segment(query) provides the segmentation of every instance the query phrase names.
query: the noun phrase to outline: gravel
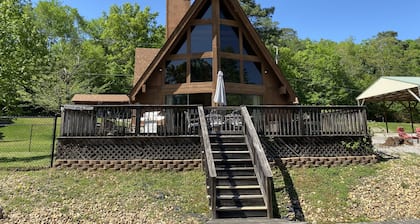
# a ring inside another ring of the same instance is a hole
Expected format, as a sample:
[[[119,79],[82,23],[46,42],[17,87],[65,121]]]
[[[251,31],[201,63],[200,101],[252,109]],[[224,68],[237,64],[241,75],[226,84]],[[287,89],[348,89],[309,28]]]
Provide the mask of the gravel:
[[[388,137],[398,137],[398,134],[392,133],[387,133],[389,134],[383,133],[376,133],[372,138],[372,142],[377,152],[382,153],[393,155],[397,155],[407,153],[419,154],[420,156],[420,143],[416,140],[415,139],[412,141],[412,145],[408,144],[402,144],[398,146],[385,146],[383,145]]]
[[[372,177],[363,178],[358,186],[354,186],[350,192],[348,197],[350,206],[348,213],[358,217],[365,217],[371,220],[375,220],[375,223],[387,220],[388,221],[383,223],[420,223],[420,156],[420,144],[414,139],[411,144],[402,144],[398,146],[385,146],[383,145],[388,137],[397,137],[398,135],[394,133],[388,134],[380,133],[374,135],[372,139],[376,152],[389,159],[387,168],[380,170],[378,174]],[[408,220],[406,222],[394,220]]]

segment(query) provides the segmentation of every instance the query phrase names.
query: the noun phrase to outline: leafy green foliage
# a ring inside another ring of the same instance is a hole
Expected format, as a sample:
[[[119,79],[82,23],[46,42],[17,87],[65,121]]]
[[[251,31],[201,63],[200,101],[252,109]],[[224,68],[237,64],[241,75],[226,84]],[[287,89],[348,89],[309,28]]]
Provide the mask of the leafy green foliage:
[[[134,69],[134,56],[136,47],[161,47],[164,41],[164,27],[156,23],[157,13],[151,12],[149,7],[142,8],[137,4],[114,5],[100,17],[89,21],[80,16],[78,10],[62,4],[59,0],[50,0],[38,1],[34,8],[27,0],[5,0],[0,2],[0,114],[17,113],[34,109],[57,112],[62,104],[69,103],[74,93],[127,93],[131,88]],[[351,38],[339,43],[326,40],[316,41],[299,39],[297,31],[283,26],[278,22],[273,20],[274,7],[264,8],[254,0],[240,0],[241,5],[267,47],[279,61],[279,66],[297,94],[301,104],[356,104],[355,98],[381,76],[420,76],[420,38],[413,40],[399,40],[397,32],[391,31],[381,32],[376,36],[357,45]],[[388,112],[388,120],[408,121],[410,116],[405,106],[395,104],[388,109],[384,105],[370,104],[368,112],[369,119],[382,119],[384,111]],[[417,104],[413,114],[415,120],[419,118]]]
[[[0,115],[15,112],[22,94],[32,92],[31,83],[38,79],[39,71],[43,66],[47,55],[45,38],[34,25],[34,17],[32,13],[30,5],[26,1],[12,0],[5,0],[0,2]]]

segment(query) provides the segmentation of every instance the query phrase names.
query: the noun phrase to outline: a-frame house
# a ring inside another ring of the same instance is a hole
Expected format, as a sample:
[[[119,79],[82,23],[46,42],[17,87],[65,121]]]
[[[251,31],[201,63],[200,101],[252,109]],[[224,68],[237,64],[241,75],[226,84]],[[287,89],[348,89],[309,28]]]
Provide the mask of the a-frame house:
[[[195,0],[191,6],[189,0],[167,0],[167,41],[161,49],[136,49],[136,59],[134,85],[129,95],[131,103],[160,105],[161,104],[201,104],[205,106],[213,105],[212,98],[215,92],[218,71],[223,71],[228,105],[293,104],[296,100],[296,95],[282,73],[245,14],[237,0]]]

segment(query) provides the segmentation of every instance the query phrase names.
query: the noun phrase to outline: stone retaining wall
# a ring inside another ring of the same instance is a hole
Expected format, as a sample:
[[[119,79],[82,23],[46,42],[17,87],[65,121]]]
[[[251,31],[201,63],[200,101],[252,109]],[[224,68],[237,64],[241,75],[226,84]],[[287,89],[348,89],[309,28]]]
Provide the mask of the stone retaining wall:
[[[362,165],[369,164],[373,164],[378,162],[378,158],[374,155],[369,156],[356,156],[334,157],[304,157],[284,158],[280,158],[275,160],[271,165],[275,165],[281,163],[288,168],[294,167],[295,168],[304,167],[302,168],[319,167],[329,167],[340,166],[353,165],[364,164]]]
[[[123,171],[134,170],[132,171],[141,170],[156,170],[187,171],[201,168],[201,160],[55,160],[54,167],[59,169],[66,168],[85,170],[91,171],[100,170],[119,170]]]
[[[66,168],[85,170],[93,171],[96,170],[119,170],[123,171],[134,170],[155,170],[178,171],[186,171],[198,169],[202,169],[201,160],[55,160],[54,167],[59,169]],[[272,167],[282,164],[288,168],[293,168],[327,167],[364,164],[372,164],[378,161],[375,155],[370,156],[360,156],[338,157],[306,157],[282,158],[271,162]]]

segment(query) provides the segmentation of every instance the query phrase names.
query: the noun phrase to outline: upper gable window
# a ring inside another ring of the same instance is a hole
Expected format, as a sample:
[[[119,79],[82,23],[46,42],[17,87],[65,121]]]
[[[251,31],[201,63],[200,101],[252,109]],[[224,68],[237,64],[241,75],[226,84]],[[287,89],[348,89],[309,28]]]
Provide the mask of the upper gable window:
[[[203,8],[198,15],[197,19],[212,19],[212,8],[211,1],[208,1],[204,7]]]
[[[233,16],[229,13],[229,11],[226,6],[225,7],[224,1],[220,1],[221,5],[220,6],[220,18],[223,19],[234,20]]]
[[[191,36],[191,53],[196,53],[207,52],[212,51],[212,25],[210,24],[207,24],[203,25],[197,25],[192,27]]]
[[[186,77],[187,61],[185,60],[171,60],[173,61],[168,61],[166,65],[165,84],[169,84],[186,83]]]
[[[239,54],[240,52],[239,30],[237,27],[234,27],[226,25],[220,25],[220,41],[221,49],[223,52],[234,53]]]
[[[244,35],[243,38],[243,54],[246,55],[256,55],[254,50],[253,50],[251,46],[245,37]]]
[[[212,59],[208,58],[209,59],[195,59],[191,60],[191,82],[203,82],[212,81]]]
[[[172,52],[172,54],[186,54],[187,52],[187,37],[186,35],[182,35],[184,36],[180,39],[185,41],[181,42],[177,45],[176,46]]]
[[[252,84],[261,85],[263,81],[262,80],[261,67],[261,63],[257,62],[248,61],[244,61],[244,65],[243,63],[244,69],[244,82],[247,84]]]
[[[240,61],[238,60],[232,59],[222,58],[221,63],[221,70],[222,70],[224,74],[224,78],[225,82],[241,83],[240,76]]]

